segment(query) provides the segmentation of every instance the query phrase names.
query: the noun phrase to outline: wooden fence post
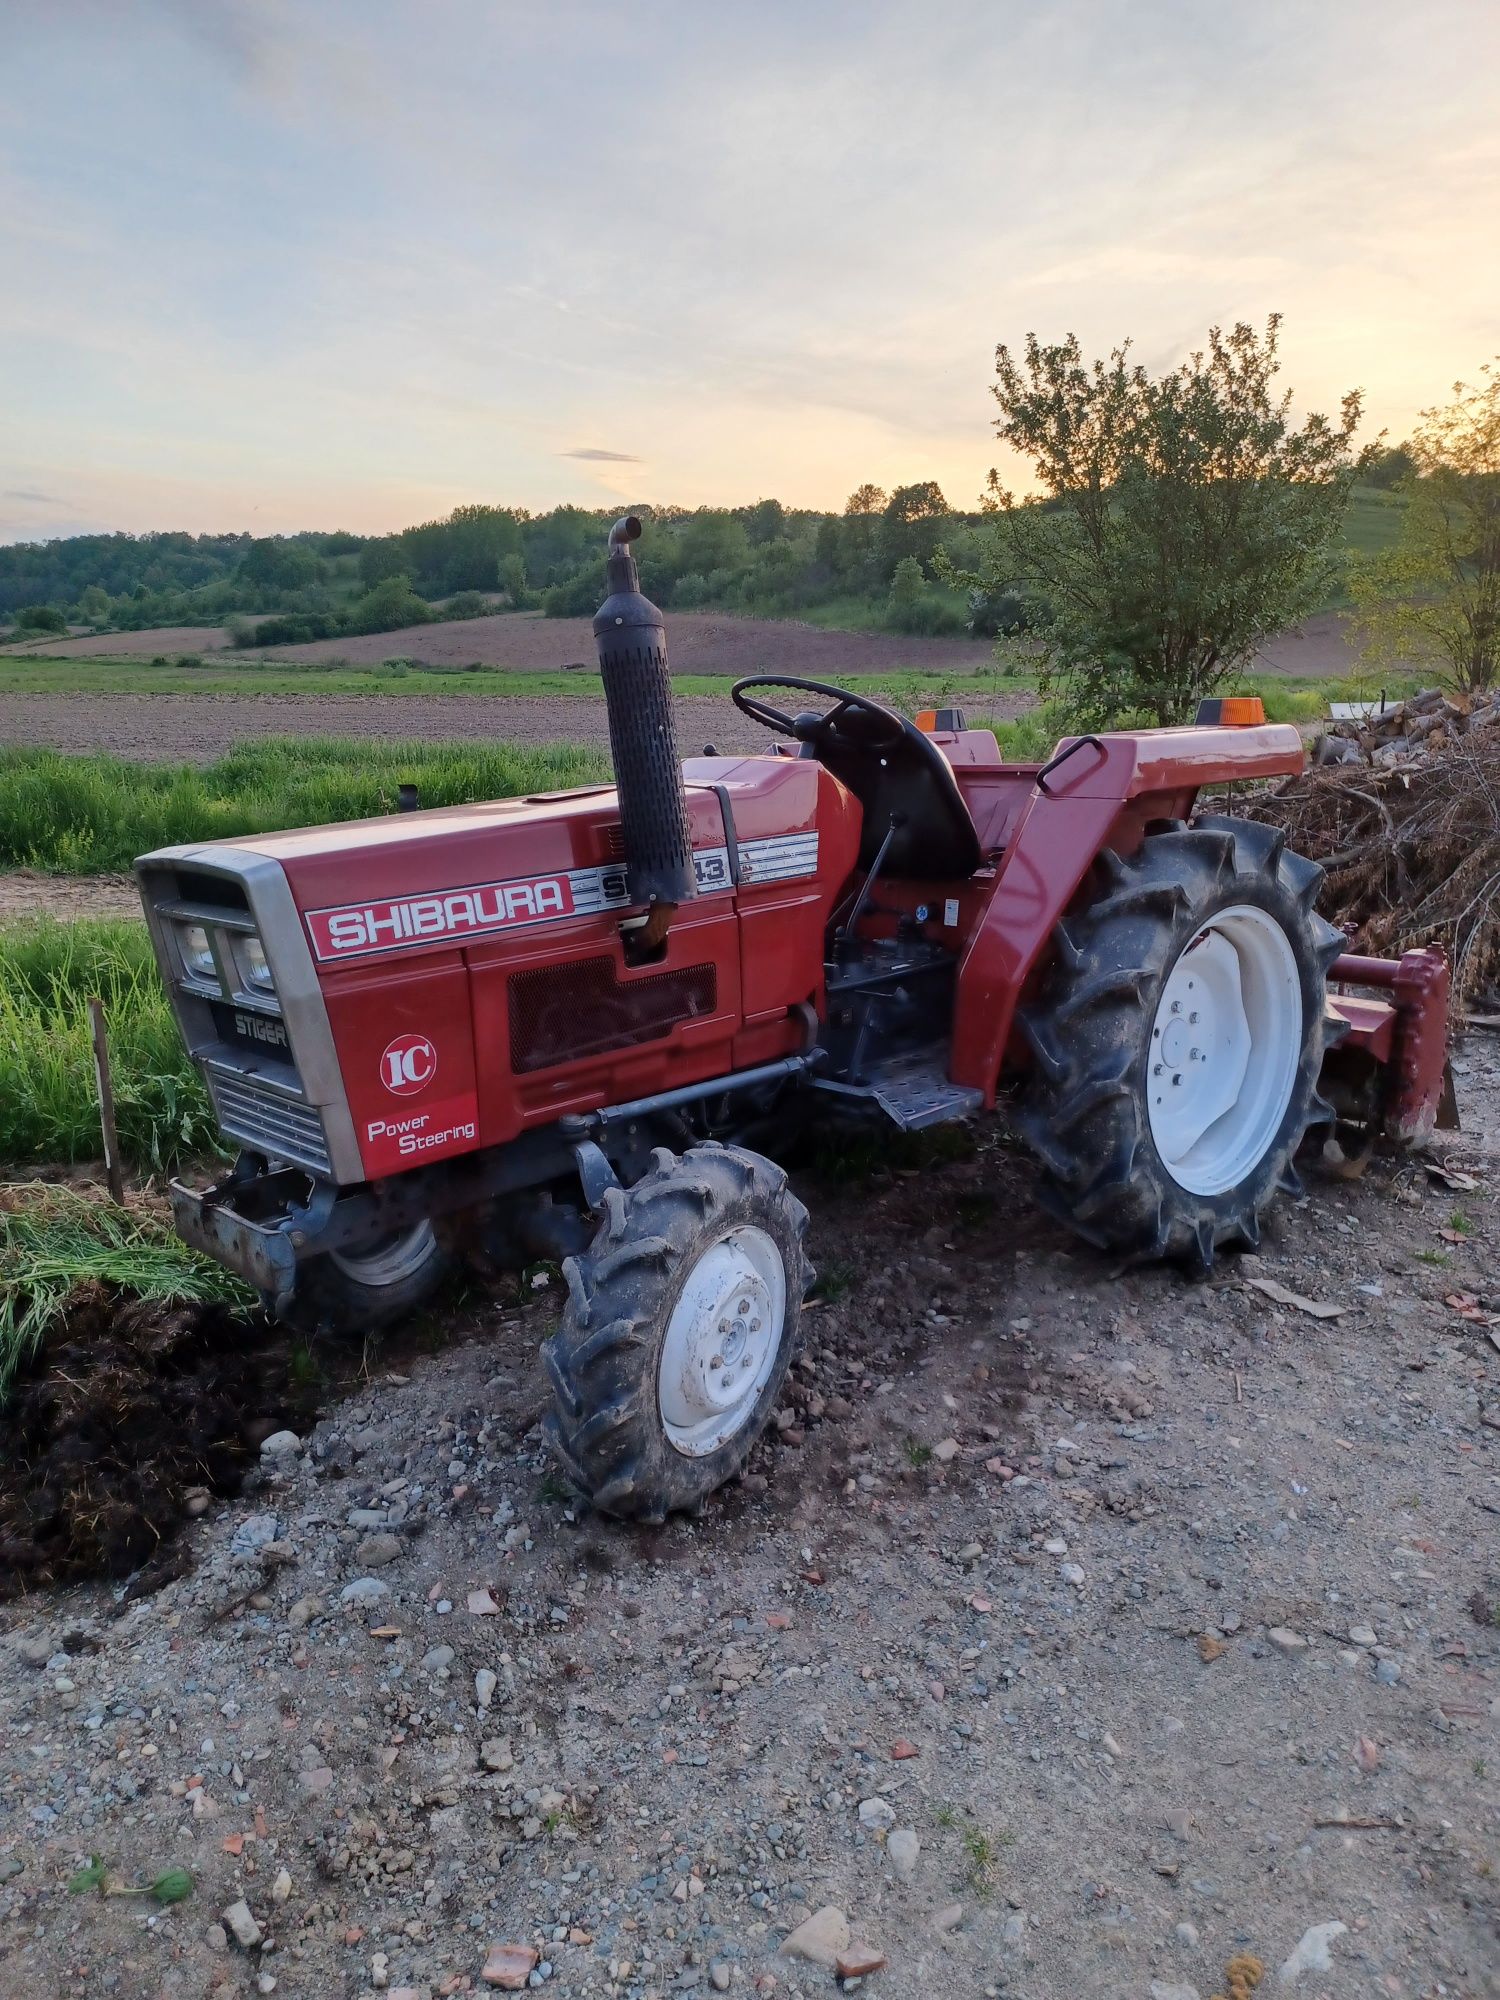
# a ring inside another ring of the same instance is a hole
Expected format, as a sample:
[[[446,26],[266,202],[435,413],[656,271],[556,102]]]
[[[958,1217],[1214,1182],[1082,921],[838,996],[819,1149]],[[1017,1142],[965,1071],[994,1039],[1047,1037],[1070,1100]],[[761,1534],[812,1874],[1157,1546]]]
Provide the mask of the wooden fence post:
[[[94,1063],[99,1102],[107,1183],[111,1197],[117,1205],[124,1205],[124,1186],[109,1058],[104,1008],[101,998],[93,997],[87,1001],[91,1023]]]

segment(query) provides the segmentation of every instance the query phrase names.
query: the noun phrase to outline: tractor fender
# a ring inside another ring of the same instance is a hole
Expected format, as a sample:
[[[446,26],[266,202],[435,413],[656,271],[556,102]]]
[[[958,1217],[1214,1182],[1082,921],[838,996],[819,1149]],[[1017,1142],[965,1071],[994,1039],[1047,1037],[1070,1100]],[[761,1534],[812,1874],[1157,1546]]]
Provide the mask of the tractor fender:
[[[959,963],[950,1072],[953,1082],[981,1090],[987,1108],[994,1105],[1022,991],[1050,954],[1054,931],[1102,850],[1134,854],[1151,823],[1187,819],[1206,784],[1301,773],[1306,759],[1299,731],[1288,723],[1236,728],[1204,726],[1063,738],[1051,762],[1040,768],[996,872],[993,890]]]

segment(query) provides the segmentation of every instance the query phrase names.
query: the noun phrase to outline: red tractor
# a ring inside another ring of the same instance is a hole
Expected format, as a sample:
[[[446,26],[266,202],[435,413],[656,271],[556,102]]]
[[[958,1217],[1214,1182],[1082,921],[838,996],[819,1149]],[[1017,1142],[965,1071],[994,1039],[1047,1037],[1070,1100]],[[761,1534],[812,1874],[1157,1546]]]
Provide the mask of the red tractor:
[[[737,682],[732,699],[773,738],[764,754],[678,758],[661,615],[638,593],[632,517],[610,535],[610,596],[595,619],[617,784],[158,851],[137,867],[160,967],[237,1163],[207,1191],[171,1190],[180,1233],[248,1279],[275,1313],[366,1330],[408,1311],[432,1292],[455,1241],[499,1230],[516,1252],[562,1257],[569,1301],[543,1352],[555,1399],[549,1436],[568,1478],[602,1511],[645,1520],[695,1505],[740,1468],[780,1396],[812,1272],[803,1248],[806,1214],[771,1157],[808,1123],[878,1118],[908,1132],[991,1109],[1003,1093],[1039,1161],[1038,1198],[1101,1251],[1208,1267],[1222,1247],[1255,1246],[1263,1208],[1295,1179],[1294,1157],[1337,1118],[1419,1140],[1444,1108],[1446,967],[1437,953],[1354,961],[1314,907],[1322,872],[1260,823],[1194,810],[1203,787],[1300,772],[1299,732],[1233,716],[1190,728],[1071,736],[1043,766],[1003,764],[994,736],[948,711],[912,722],[857,691],[775,676]],[[1358,983],[1364,997],[1334,998],[1329,979]]]

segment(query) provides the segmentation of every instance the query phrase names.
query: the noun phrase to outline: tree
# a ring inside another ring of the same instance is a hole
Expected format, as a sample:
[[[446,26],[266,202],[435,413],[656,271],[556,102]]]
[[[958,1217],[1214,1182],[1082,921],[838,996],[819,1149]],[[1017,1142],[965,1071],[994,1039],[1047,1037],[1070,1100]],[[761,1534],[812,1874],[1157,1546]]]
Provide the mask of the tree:
[[[1034,466],[1040,497],[1020,499],[991,471],[986,506],[996,519],[995,545],[982,571],[963,579],[982,588],[1020,582],[1036,622],[1044,686],[1061,688],[1074,720],[1098,727],[1144,712],[1163,725],[1191,717],[1198,702],[1246,664],[1263,641],[1316,609],[1335,574],[1334,545],[1357,468],[1351,446],[1362,408],[1359,391],[1345,395],[1336,421],[1315,413],[1293,428],[1289,392],[1274,396],[1280,318],[1273,314],[1263,335],[1240,323],[1227,336],[1212,328],[1207,348],[1158,378],[1128,360],[1129,342],[1087,365],[1075,335],[1048,347],[1029,334],[1023,358],[997,348],[998,433]]]
[[[500,583],[509,598],[513,610],[529,609],[535,603],[535,595],[527,585],[525,560],[518,550],[504,557],[500,565]]]
[[[1500,363],[1483,366],[1478,386],[1455,383],[1452,402],[1426,410],[1408,446],[1414,470],[1397,488],[1407,501],[1398,538],[1392,548],[1359,567],[1351,579],[1361,635],[1370,656],[1404,663],[1431,662],[1461,691],[1487,690],[1500,678]]]
[[[748,536],[744,524],[725,510],[700,509],[685,522],[682,528],[678,552],[682,571],[709,574],[718,569],[740,570],[748,565],[750,553]]]
[[[776,498],[760,500],[744,512],[744,522],[751,544],[761,545],[784,537],[786,532],[786,511],[784,505]]]
[[[873,516],[884,512],[887,502],[887,496],[882,488],[867,482],[860,485],[848,498],[844,511],[847,516]]]
[[[79,608],[83,621],[93,625],[100,625],[108,620],[110,613],[110,600],[106,591],[97,584],[91,584],[83,592],[79,601]]]
[[[1416,469],[1415,462],[1409,449],[1404,445],[1371,451],[1361,468],[1361,477],[1364,483],[1382,490],[1390,490],[1411,477]]]
[[[926,579],[922,574],[922,566],[915,556],[902,556],[890,581],[890,591],[885,605],[900,618],[906,618],[915,606],[922,601],[922,593],[926,588]]]
[[[408,560],[397,535],[369,541],[360,553],[358,567],[361,581],[369,591],[388,578],[405,572]]]
[[[935,554],[943,524],[949,515],[948,505],[938,483],[929,480],[895,489],[884,508],[879,539],[882,564],[891,575],[903,559],[913,558],[925,566]]]
[[[297,589],[320,580],[324,573],[322,561],[306,546],[276,536],[255,540],[240,562],[238,574],[241,580],[257,588],[278,590]],[[145,579],[148,584],[159,583],[161,578],[153,579],[149,572]]]

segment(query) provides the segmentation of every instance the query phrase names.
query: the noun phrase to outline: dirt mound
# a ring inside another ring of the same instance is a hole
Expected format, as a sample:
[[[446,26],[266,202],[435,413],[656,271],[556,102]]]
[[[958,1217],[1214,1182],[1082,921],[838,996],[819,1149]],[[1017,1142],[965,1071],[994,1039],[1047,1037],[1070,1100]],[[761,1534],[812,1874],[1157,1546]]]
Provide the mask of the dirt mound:
[[[43,1584],[94,1575],[120,1578],[160,1553],[185,1515],[191,1488],[234,1494],[263,1437],[290,1418],[285,1348],[266,1331],[218,1306],[170,1307],[121,1299],[101,1283],[82,1286],[17,1381],[0,1422],[0,1598]]]
[[[1443,946],[1453,968],[1454,1005],[1460,1009],[1500,979],[1500,703],[1470,713],[1440,696],[1420,697],[1374,722],[1349,725],[1354,733],[1329,739],[1352,747],[1359,762],[1325,763],[1250,805],[1251,814],[1282,827],[1292,848],[1321,862],[1328,873],[1318,904],[1329,920],[1350,930],[1355,949],[1381,954],[1433,943]]]

